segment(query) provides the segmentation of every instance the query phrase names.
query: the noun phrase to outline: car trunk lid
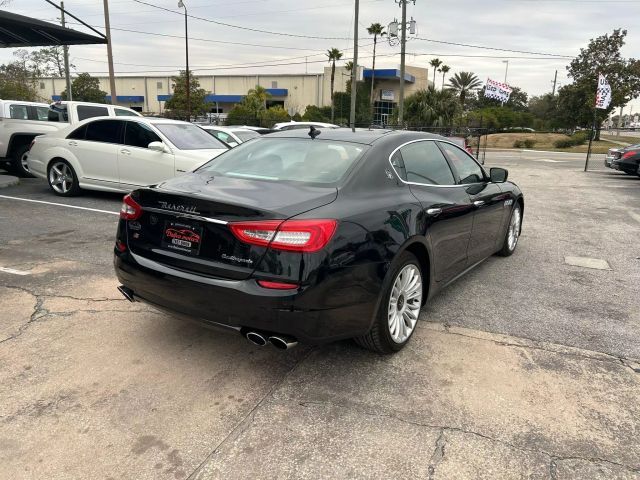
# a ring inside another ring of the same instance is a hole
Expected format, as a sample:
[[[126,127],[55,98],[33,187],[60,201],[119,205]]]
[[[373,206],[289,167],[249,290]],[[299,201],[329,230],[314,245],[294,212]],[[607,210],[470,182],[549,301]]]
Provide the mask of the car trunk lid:
[[[337,196],[337,189],[333,187],[316,187],[209,175],[198,172],[177,177],[154,188],[142,189],[135,192],[134,199],[143,207],[143,213],[139,220],[126,222],[129,246],[132,252],[184,271],[220,278],[243,279],[250,276],[269,247],[248,244],[237,239],[228,227],[231,222],[266,220],[283,220],[333,202]]]

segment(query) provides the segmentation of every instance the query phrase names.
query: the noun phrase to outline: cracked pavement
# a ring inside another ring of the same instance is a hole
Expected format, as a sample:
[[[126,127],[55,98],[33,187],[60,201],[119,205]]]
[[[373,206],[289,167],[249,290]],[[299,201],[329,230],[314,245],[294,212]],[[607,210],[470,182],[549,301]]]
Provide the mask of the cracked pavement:
[[[599,155],[588,175],[581,172],[582,157],[503,152],[490,154],[487,164],[505,166],[527,196],[523,234],[517,253],[508,259],[492,258],[448,288],[423,309],[420,325],[408,347],[394,356],[377,356],[347,341],[319,347],[302,346],[286,352],[253,346],[237,335],[207,330],[122,299],[110,263],[116,216],[0,198],[0,267],[21,270],[24,275],[0,272],[0,478],[23,479],[101,478],[106,479],[318,479],[392,478],[449,479],[640,479],[640,252],[637,239],[640,232],[640,180],[599,168]],[[120,196],[94,193],[67,200],[52,196],[40,180],[30,179],[3,190],[4,195],[117,211]],[[564,264],[565,255],[606,259],[612,270],[592,270]]]

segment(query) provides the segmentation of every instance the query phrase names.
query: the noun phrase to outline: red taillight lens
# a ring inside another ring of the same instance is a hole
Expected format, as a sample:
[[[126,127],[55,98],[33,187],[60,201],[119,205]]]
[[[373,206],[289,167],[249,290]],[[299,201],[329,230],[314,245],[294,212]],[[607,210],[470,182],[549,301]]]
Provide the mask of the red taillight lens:
[[[127,220],[137,220],[142,214],[142,207],[128,194],[123,198],[123,202],[120,211],[120,218]]]
[[[117,250],[122,253],[126,251],[127,249],[127,247],[122,241],[118,239],[115,244]]]
[[[640,152],[636,151],[631,151],[627,152],[622,155],[622,159],[628,158],[638,154]]]
[[[263,246],[269,246],[274,249],[301,252],[315,252],[323,248],[329,241],[335,232],[338,221],[330,219],[316,219],[312,220],[289,220],[285,221],[275,220],[230,223],[231,232],[240,240],[246,243]]]
[[[261,287],[269,289],[284,290],[298,289],[298,284],[293,284],[281,282],[276,282],[261,280],[256,281]]]

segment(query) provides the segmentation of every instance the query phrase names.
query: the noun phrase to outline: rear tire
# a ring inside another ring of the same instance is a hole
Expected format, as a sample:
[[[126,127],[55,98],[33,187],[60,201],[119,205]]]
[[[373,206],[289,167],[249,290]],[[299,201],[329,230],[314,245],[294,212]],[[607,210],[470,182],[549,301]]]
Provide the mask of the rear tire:
[[[408,343],[416,328],[421,307],[424,289],[423,276],[418,259],[411,252],[403,252],[396,263],[388,273],[384,282],[378,310],[375,315],[374,322],[369,332],[363,336],[354,339],[356,343],[367,349],[378,353],[387,354],[399,351]]]
[[[77,176],[73,168],[66,160],[60,159],[54,159],[49,164],[47,172],[47,179],[50,187],[55,194],[61,196],[77,196],[81,191]]]
[[[521,225],[522,217],[520,204],[516,202],[511,214],[510,221],[505,236],[502,248],[498,253],[498,255],[506,257],[512,255],[516,249],[521,231]]]
[[[29,150],[29,145],[22,145],[24,146],[17,147],[14,151],[11,165],[13,172],[22,177],[26,178],[30,178],[35,177],[29,172],[27,162],[27,157]]]

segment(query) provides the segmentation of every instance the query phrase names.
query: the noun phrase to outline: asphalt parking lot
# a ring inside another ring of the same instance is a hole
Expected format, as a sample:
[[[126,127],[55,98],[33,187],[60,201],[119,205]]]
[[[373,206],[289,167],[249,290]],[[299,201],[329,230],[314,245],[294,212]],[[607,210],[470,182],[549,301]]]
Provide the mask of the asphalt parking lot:
[[[254,346],[240,336],[206,330],[123,299],[117,291],[111,253],[121,195],[91,193],[69,200],[54,196],[43,181],[30,178],[0,192],[0,479],[102,478],[106,479],[383,478],[475,479],[479,478],[640,479],[640,179],[603,168],[601,155],[593,157],[589,173],[582,173],[584,155],[513,152],[488,152],[487,166],[505,166],[526,195],[523,233],[516,253],[510,258],[492,258],[445,290],[423,309],[418,329],[407,349],[393,356],[377,356],[347,341],[320,347],[301,346],[285,352]]]

